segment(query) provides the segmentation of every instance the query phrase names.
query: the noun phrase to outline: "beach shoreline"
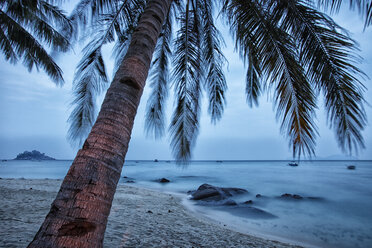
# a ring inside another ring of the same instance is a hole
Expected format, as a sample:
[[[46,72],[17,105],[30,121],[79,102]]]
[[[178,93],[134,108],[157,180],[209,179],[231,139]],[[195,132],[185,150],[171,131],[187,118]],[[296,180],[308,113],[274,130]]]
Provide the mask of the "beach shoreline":
[[[116,192],[108,222],[104,243],[104,247],[238,247],[302,247],[238,232],[224,226],[216,221],[203,217],[187,208],[182,202],[182,197],[173,194],[119,184]],[[0,247],[25,247],[33,238],[49,209],[62,181],[55,179],[0,179],[0,196],[2,200],[0,204]]]
[[[212,223],[225,229],[262,239],[276,241],[281,243],[288,244],[298,247],[309,248],[315,248],[324,247],[320,244],[314,244],[313,241],[287,238],[283,235],[281,236],[276,233],[271,233],[268,231],[264,232],[258,229],[251,226],[248,229],[245,222],[243,226],[243,224],[235,221],[240,217],[233,216],[227,211],[211,209],[207,207],[195,205],[187,199],[185,197],[182,201],[182,205],[193,214],[196,218],[200,219],[200,218],[207,222]],[[229,219],[232,218],[233,220]]]
[[[289,244],[293,245],[297,247],[310,248],[315,248],[324,247],[320,244],[316,244],[311,240],[292,239],[288,238],[284,235],[281,236],[276,233],[270,233],[268,230],[264,231],[257,229],[252,226],[251,225],[248,229],[246,223],[237,223],[236,221],[239,217],[230,214],[228,210],[217,210],[207,206],[203,205],[198,205],[197,202],[190,199],[190,195],[186,193],[176,192],[165,190],[155,189],[141,185],[131,183],[131,185],[123,184],[130,187],[132,186],[138,189],[141,189],[151,191],[155,193],[169,194],[179,198],[179,202],[189,213],[199,220],[203,220],[205,222],[213,224],[222,228],[232,231],[259,238],[266,240],[277,241],[285,244]]]

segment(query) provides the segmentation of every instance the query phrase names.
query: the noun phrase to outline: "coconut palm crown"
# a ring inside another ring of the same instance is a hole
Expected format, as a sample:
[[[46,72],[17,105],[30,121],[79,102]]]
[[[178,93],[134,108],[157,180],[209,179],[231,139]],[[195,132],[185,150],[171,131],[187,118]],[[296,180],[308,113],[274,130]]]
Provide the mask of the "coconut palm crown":
[[[149,81],[152,91],[147,103],[146,122],[146,132],[158,138],[165,134],[165,122],[164,109],[169,89],[172,85],[175,96],[175,105],[169,128],[173,153],[177,161],[187,161],[191,156],[191,151],[198,134],[202,93],[204,90],[209,102],[208,110],[213,124],[220,119],[224,110],[227,85],[224,73],[224,65],[226,60],[220,48],[224,43],[215,21],[217,14],[228,25],[235,41],[236,49],[247,66],[245,89],[247,102],[250,106],[258,104],[259,97],[267,90],[272,91],[278,119],[281,123],[281,130],[288,138],[294,156],[313,155],[318,132],[314,121],[317,97],[323,94],[329,124],[335,131],[339,146],[345,152],[352,152],[364,147],[362,131],[366,124],[366,116],[363,106],[363,93],[365,89],[360,80],[364,74],[356,67],[360,59],[356,53],[358,46],[346,31],[320,10],[322,8],[337,11],[343,1],[269,0],[252,1],[248,0],[174,0],[172,4],[159,37],[153,59]],[[70,124],[69,135],[72,140],[84,140],[95,120],[96,112],[95,97],[107,87],[108,78],[102,54],[102,46],[114,42],[113,54],[118,65],[122,61],[134,30],[147,1],[141,0],[85,0],[79,2],[72,14],[71,18],[82,30],[86,29],[91,39],[84,49],[84,55],[77,68],[74,81],[74,108],[69,118]],[[350,7],[357,9],[364,18],[366,27],[371,24],[371,1],[350,1]]]
[[[45,45],[51,48],[52,52],[65,52],[71,46],[66,35],[71,34],[73,29],[71,21],[67,18],[62,10],[54,4],[61,1],[45,0],[47,1],[35,0],[0,0],[0,50],[4,55],[6,60],[14,64],[21,59],[30,72],[34,66],[38,69],[40,66],[57,85],[63,84],[62,71],[56,63],[50,53],[46,50]]]

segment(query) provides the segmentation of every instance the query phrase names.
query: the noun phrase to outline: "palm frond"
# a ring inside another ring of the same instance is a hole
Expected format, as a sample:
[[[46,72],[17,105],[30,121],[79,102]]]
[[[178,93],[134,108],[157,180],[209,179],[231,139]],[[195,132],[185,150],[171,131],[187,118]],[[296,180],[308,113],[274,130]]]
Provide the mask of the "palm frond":
[[[0,9],[0,21],[2,24],[2,31],[5,35],[12,45],[14,53],[17,54],[18,58],[23,58],[23,62],[26,67],[30,70],[36,65],[36,68],[41,67],[55,83],[59,85],[63,83],[62,71],[43,47],[29,32],[18,23]],[[15,57],[8,57],[11,58]]]
[[[372,2],[369,0],[349,0],[349,6],[351,10],[357,9],[357,10],[361,16],[365,19],[365,27],[369,26],[371,23],[372,14],[371,10]],[[328,10],[332,13],[336,12],[337,13],[340,9],[344,1],[340,0],[319,0],[318,2],[318,6],[323,7],[326,11]]]
[[[68,133],[69,138],[72,143],[78,141],[80,145],[85,138],[93,124],[94,124],[96,113],[95,97],[104,89],[104,84],[108,82],[105,66],[101,51],[104,45],[114,40],[114,24],[117,20],[119,13],[118,11],[115,15],[111,16],[107,14],[97,21],[96,26],[96,38],[87,44],[83,50],[84,55],[79,64],[75,73],[73,85],[74,99],[71,105],[74,105],[74,109],[71,113],[69,118],[70,126]]]
[[[115,60],[114,71],[115,74],[125,55],[130,42],[133,31],[134,31],[141,13],[145,7],[146,1],[140,0],[133,1],[133,0],[127,3],[126,7],[122,9],[121,13],[118,17],[118,22],[115,23],[114,28],[116,33],[117,39],[113,49],[112,56]]]
[[[52,4],[48,3],[51,1],[41,1],[40,4],[40,12],[42,13],[43,19],[44,21],[49,20],[51,20],[59,32],[60,33],[67,39],[69,39],[73,36],[75,31],[73,25],[72,21],[66,16],[63,10],[54,5],[53,6],[54,2],[61,2],[59,1],[52,1]]]
[[[180,23],[181,27],[177,33],[177,37],[175,41],[174,61],[173,62],[174,67],[173,74],[176,99],[176,107],[173,114],[170,126],[171,144],[175,158],[180,162],[185,162],[191,158],[191,149],[195,143],[198,132],[199,125],[200,103],[200,96],[201,92],[200,83],[202,73],[200,65],[200,39],[198,36],[200,31],[195,23],[194,11],[189,9],[189,2],[186,6],[186,11],[181,14]]]
[[[44,1],[28,1],[24,2],[14,1],[7,6],[6,13],[15,21],[20,25],[26,29],[31,30],[33,35],[34,35],[42,42],[52,46],[52,50],[66,51],[70,45],[69,41],[53,26],[59,27],[60,26],[71,26],[71,24],[67,17],[63,13],[63,11],[59,9],[55,6],[49,4]]]
[[[70,125],[68,132],[68,137],[72,143],[76,142],[80,145],[89,133],[89,132],[95,121],[96,115],[96,107],[95,100],[97,95],[102,91],[104,87],[103,83],[107,83],[107,79],[104,62],[102,57],[101,50],[99,45],[92,44],[93,49],[89,50],[89,46],[85,48],[86,52],[86,56],[81,60],[77,68],[73,84],[74,99],[72,105],[74,108],[69,117],[68,121]]]
[[[249,51],[251,50],[258,54],[259,68],[266,79],[271,82],[270,85],[275,87],[275,100],[277,107],[277,116],[282,119],[281,129],[289,136],[289,142],[292,147],[294,156],[299,156],[302,154],[312,155],[314,152],[316,131],[316,127],[313,121],[315,104],[314,95],[313,91],[298,60],[298,56],[295,42],[290,35],[282,29],[278,28],[277,24],[273,19],[272,13],[266,10],[265,5],[261,5],[255,1],[236,0],[229,3],[225,10],[231,24],[236,38],[236,44],[239,49],[241,54],[248,56],[249,62]]]
[[[262,92],[260,79],[261,81],[261,75],[260,66],[257,59],[256,55],[254,54],[253,53],[251,49],[250,48],[247,55],[248,59],[248,67],[246,77],[246,96],[247,96],[246,100],[249,106],[252,107],[253,105],[258,106],[258,99]]]
[[[240,55],[244,62],[248,62],[248,67],[246,75],[246,88],[245,86],[247,104],[251,107],[254,105],[258,106],[258,99],[264,90],[263,83],[264,79],[262,76],[261,65],[259,55],[260,57],[260,51],[254,50],[260,47],[257,44],[258,40],[253,36],[254,32],[250,33],[251,32],[243,32],[242,28],[245,28],[241,25],[236,25],[232,17],[233,6],[238,4],[236,3],[230,5],[231,0],[225,0],[222,7],[222,13],[226,15],[232,25],[231,30],[235,29],[236,35],[236,43],[235,45],[238,50]],[[244,47],[238,43],[245,43]]]
[[[118,13],[117,22],[125,26],[132,24],[134,14],[142,11],[145,4],[146,4],[146,0],[122,0],[118,1],[114,0],[80,0],[72,12],[70,17],[76,30],[80,30],[81,34],[87,34],[86,30],[89,30],[89,26],[94,25],[102,21],[102,15],[114,15]],[[90,35],[89,31],[87,35]]]
[[[366,15],[366,19],[365,26],[366,27],[372,24],[372,2],[370,2],[367,6],[366,11],[365,9],[366,14],[364,15]]]
[[[332,11],[336,12],[339,11],[343,3],[343,1],[341,0],[318,0],[318,5],[319,7],[323,7],[326,10]],[[361,13],[367,5],[369,2],[370,4],[370,0],[349,0],[349,7],[352,9],[358,9]],[[311,2],[313,1],[309,1],[307,2]]]
[[[89,19],[91,8],[90,8],[92,0],[81,0],[75,7],[71,13],[69,19],[71,20],[74,32],[70,38],[77,40],[80,35],[79,35],[79,31],[81,32],[80,33],[84,33],[87,28],[90,18]]]
[[[9,62],[15,64],[18,60],[18,57],[14,50],[13,51],[12,43],[8,38],[4,32],[1,26],[0,27],[0,48],[3,53],[4,53],[5,57],[5,59],[11,61]]]
[[[168,16],[163,26],[155,51],[150,73],[150,87],[152,88],[152,92],[149,97],[147,103],[146,111],[145,128],[147,135],[154,135],[155,138],[160,138],[164,135],[165,129],[165,102],[168,96],[169,66],[169,61],[172,54],[170,47],[172,39],[172,19],[175,9],[172,5],[168,15]]]
[[[126,54],[132,35],[133,32],[135,28],[135,24],[133,27],[132,25],[127,28],[127,30],[116,31],[117,37],[115,44],[112,51],[112,56],[111,56],[115,61],[113,72],[115,73],[119,68],[120,65]]]
[[[213,7],[213,0],[200,0],[200,14],[204,17],[202,20],[202,30],[201,35],[202,39],[203,63],[206,68],[206,74],[205,87],[208,93],[209,103],[208,111],[211,116],[212,123],[214,123],[222,117],[225,103],[225,92],[227,89],[226,79],[223,71],[223,67],[226,60],[221,51],[221,42],[223,42],[223,38],[214,24]]]
[[[357,49],[356,43],[346,35],[340,32],[337,24],[331,19],[325,15],[306,5],[296,1],[281,1],[281,8],[285,7],[287,10],[287,14],[283,22],[288,24],[293,31],[294,38],[300,43],[301,61],[308,70],[309,79],[320,89],[324,92],[326,102],[325,107],[328,114],[328,119],[331,127],[335,129],[339,145],[345,151],[352,152],[364,147],[364,141],[361,133],[366,124],[366,116],[363,105],[363,93],[364,87],[359,79],[363,74],[355,64],[359,61],[354,51]]]
[[[120,49],[114,51],[122,51],[125,46],[132,31],[134,22],[142,10],[141,5],[142,1],[130,1],[126,0],[120,2],[120,5],[116,5],[110,9],[108,4],[114,4],[114,2],[106,1],[93,3],[100,7],[94,10],[90,10],[93,14],[100,13],[99,17],[92,17],[95,22],[91,24],[92,28],[90,35],[96,36],[85,47],[83,51],[84,55],[77,68],[74,80],[74,92],[75,98],[72,103],[74,109],[69,118],[70,125],[69,132],[69,138],[71,142],[80,141],[84,140],[95,120],[96,112],[95,97],[102,92],[108,82],[105,66],[101,51],[104,45],[114,41],[117,36],[119,40]],[[75,9],[77,13],[84,10]],[[81,3],[83,7],[86,2],[82,1]],[[106,10],[110,12],[101,13]]]
[[[118,8],[117,6],[121,4],[117,1],[103,0],[80,0],[72,12],[69,18],[72,22],[73,27],[75,31],[73,38],[77,39],[78,37],[82,36],[81,34],[86,34],[90,35],[90,30],[91,26],[101,21],[101,17],[106,14],[114,12]],[[78,31],[81,33],[80,35]]]
[[[26,67],[31,71],[34,66],[38,69],[40,66],[46,72],[57,85],[63,84],[62,72],[52,58],[43,47],[44,44],[56,51],[66,51],[70,46],[69,41],[59,29],[62,28],[72,27],[70,22],[61,9],[49,3],[51,1],[15,1],[3,0],[0,11],[1,18],[2,46],[6,59],[10,59],[13,64],[21,57]]]

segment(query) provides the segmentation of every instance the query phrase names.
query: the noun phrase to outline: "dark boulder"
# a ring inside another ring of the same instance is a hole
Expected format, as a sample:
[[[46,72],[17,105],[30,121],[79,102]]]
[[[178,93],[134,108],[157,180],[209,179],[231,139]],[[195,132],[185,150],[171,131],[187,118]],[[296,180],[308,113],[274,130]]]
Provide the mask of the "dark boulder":
[[[158,182],[163,183],[169,183],[170,181],[170,180],[166,178],[162,178],[158,180]]]
[[[295,194],[293,196],[294,199],[303,199],[303,197],[299,195]]]
[[[348,168],[346,169],[351,170],[355,170],[356,166],[354,165],[350,165],[346,167]]]
[[[127,183],[135,183],[135,179],[131,177],[125,176],[123,176],[124,182]]]
[[[229,199],[225,201],[225,203],[224,201],[222,205],[227,206],[234,206],[239,205],[233,200]]]
[[[279,197],[286,199],[293,199],[298,200],[303,199],[303,197],[299,195],[295,194],[292,194],[286,193],[284,194],[283,194]]]
[[[190,192],[193,200],[212,201],[219,201],[224,200],[234,195],[239,194],[247,193],[248,191],[244,189],[236,188],[223,188],[207,184],[202,184],[196,191]]]

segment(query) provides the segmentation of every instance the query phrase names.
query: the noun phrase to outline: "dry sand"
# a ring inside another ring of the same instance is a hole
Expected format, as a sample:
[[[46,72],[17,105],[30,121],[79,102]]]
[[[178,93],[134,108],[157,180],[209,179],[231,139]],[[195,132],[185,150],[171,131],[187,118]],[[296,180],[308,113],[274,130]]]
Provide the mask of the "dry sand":
[[[300,247],[268,240],[233,231],[199,217],[189,211],[182,205],[179,197],[169,194],[127,186],[119,185],[114,200],[105,236],[104,247],[112,248],[117,247],[207,247],[215,248],[242,247]],[[26,247],[38,229],[49,209],[62,181],[46,179],[40,180],[10,179],[0,179],[0,247]]]

